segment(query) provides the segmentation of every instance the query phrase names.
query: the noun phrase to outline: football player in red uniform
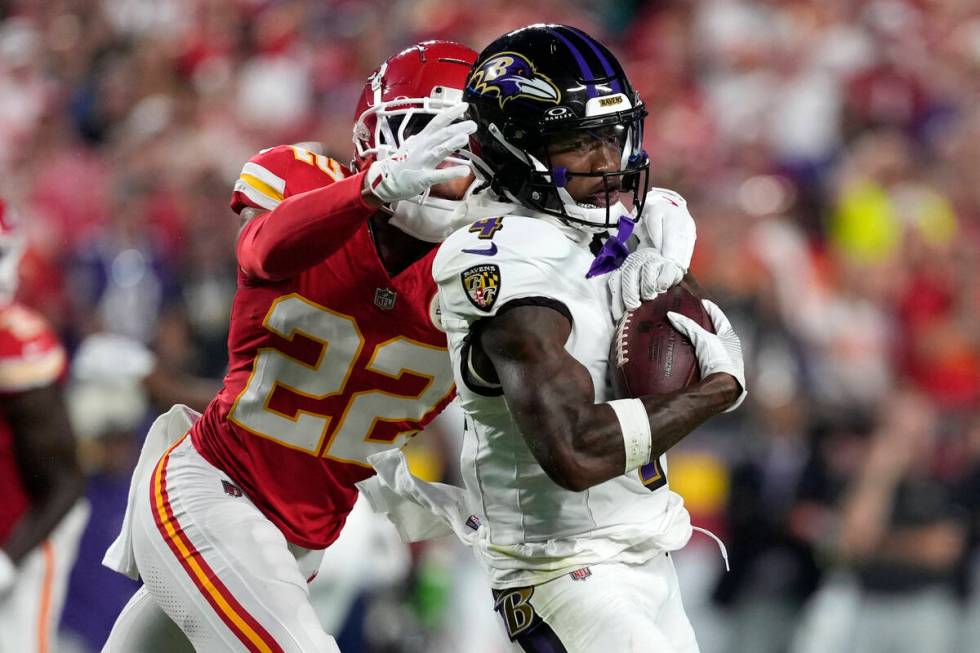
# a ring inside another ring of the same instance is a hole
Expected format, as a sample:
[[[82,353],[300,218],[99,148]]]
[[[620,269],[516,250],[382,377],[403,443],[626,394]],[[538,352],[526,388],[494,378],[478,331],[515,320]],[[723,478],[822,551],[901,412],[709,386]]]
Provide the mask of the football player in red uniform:
[[[83,497],[84,479],[79,466],[61,387],[66,369],[66,354],[49,324],[38,314],[14,300],[19,261],[24,251],[24,237],[18,232],[12,211],[0,199],[0,651],[49,651],[52,645],[81,532],[87,519],[88,507]]]
[[[374,473],[365,460],[370,453],[402,445],[445,407],[455,394],[445,337],[440,328],[431,267],[436,242],[478,213],[471,169],[450,155],[466,145],[476,124],[460,120],[466,108],[460,101],[465,78],[477,53],[453,42],[426,42],[388,59],[367,82],[358,108],[353,171],[308,146],[279,146],[261,152],[244,165],[231,202],[244,221],[237,245],[239,274],[229,333],[229,367],[222,389],[200,417],[180,405],[157,420],[148,437],[134,481],[124,532],[105,558],[110,567],[141,578],[145,583],[118,620],[106,650],[136,650],[137,631],[154,619],[146,608],[151,599],[182,629],[197,651],[331,651],[337,646],[319,625],[308,598],[307,582],[314,576],[324,549],[336,539],[358,495],[354,483]],[[433,220],[453,222],[444,228],[432,227]]]

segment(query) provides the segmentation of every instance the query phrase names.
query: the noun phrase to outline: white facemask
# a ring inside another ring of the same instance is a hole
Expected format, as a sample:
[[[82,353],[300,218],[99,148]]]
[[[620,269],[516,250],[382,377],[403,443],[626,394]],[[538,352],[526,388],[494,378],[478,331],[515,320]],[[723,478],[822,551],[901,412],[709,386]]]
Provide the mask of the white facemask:
[[[392,206],[393,214],[389,223],[412,237],[431,243],[440,243],[457,230],[482,218],[501,216],[515,212],[520,206],[516,204],[497,200],[490,191],[484,191],[474,195],[475,188],[480,184],[477,180],[468,188],[462,200],[448,200],[431,196],[427,194],[396,202]]]

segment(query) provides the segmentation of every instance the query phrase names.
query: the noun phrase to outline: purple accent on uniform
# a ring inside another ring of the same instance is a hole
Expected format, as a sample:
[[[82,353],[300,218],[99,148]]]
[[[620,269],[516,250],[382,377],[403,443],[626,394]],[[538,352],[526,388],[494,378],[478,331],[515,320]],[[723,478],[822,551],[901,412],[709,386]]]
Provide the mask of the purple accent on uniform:
[[[478,530],[481,525],[481,520],[475,515],[470,515],[465,522],[466,526],[474,530]]]
[[[565,187],[568,182],[568,167],[556,166],[552,168],[551,173],[552,183],[557,187]]]
[[[551,29],[547,29],[548,32],[556,36],[568,47],[579,66],[583,76],[583,80],[586,84],[587,94],[589,98],[597,97],[597,93],[592,72],[580,51],[574,44],[558,31]]]
[[[534,626],[517,637],[516,641],[526,653],[567,653],[567,650],[554,631],[543,619],[540,623]]]
[[[659,477],[659,471],[654,463],[647,463],[639,468],[639,474],[642,482],[646,483],[655,480]]]
[[[628,165],[632,166],[639,162],[650,158],[646,150],[642,149],[639,153],[631,155],[629,158]]]
[[[627,216],[620,216],[617,233],[607,239],[593,261],[587,273],[586,278],[590,278],[611,272],[619,268],[630,253],[626,243],[632,234],[636,223]]]
[[[511,642],[515,642],[526,653],[567,653],[567,650],[550,625],[541,618],[534,609],[534,605],[527,603],[531,610],[531,620],[515,638],[508,633]],[[504,613],[507,608],[504,604],[513,590],[491,590],[494,600],[494,610],[498,612],[505,623],[505,629],[509,630],[506,617]]]
[[[491,81],[482,81],[470,89],[476,92],[483,93],[478,87],[495,88],[501,98],[513,98],[519,96],[524,90],[521,86],[521,81],[531,81],[536,79],[533,71],[533,67],[529,60],[519,55],[512,53],[508,55],[514,60],[504,69],[508,72]],[[494,59],[492,58],[483,64],[483,68]]]
[[[491,247],[484,249],[462,249],[461,252],[466,253],[478,255],[493,256],[497,253],[498,249],[496,243],[491,243]]]
[[[667,485],[667,480],[666,476],[662,471],[657,460],[651,462],[646,464],[639,468],[640,480],[649,491],[654,492]]]
[[[493,218],[485,218],[477,221],[470,226],[469,232],[474,233],[480,232],[479,239],[489,239],[493,237],[496,232],[503,227],[502,221],[502,217],[495,217]]]
[[[599,60],[605,72],[608,76],[613,77],[614,73],[612,68],[607,58],[597,46],[592,38],[583,32],[573,27],[567,26],[568,29],[582,38],[588,45]],[[620,83],[615,77],[611,83],[611,90],[616,93],[623,93],[622,88]]]

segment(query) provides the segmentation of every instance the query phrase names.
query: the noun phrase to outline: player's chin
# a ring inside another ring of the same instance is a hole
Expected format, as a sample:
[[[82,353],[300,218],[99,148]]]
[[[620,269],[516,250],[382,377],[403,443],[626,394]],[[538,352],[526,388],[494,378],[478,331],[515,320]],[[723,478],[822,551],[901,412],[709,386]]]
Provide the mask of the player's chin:
[[[593,196],[598,204],[597,205],[602,207],[613,206],[620,201],[620,190],[611,190],[607,192],[598,192]]]
[[[448,200],[461,200],[464,196],[467,190],[476,177],[472,172],[466,176],[437,184],[431,187],[430,194],[435,197]]]
[[[582,206],[589,208],[604,208],[608,206],[613,206],[620,201],[620,192],[617,190],[612,190],[607,193],[604,191],[588,194],[575,198],[577,203]]]

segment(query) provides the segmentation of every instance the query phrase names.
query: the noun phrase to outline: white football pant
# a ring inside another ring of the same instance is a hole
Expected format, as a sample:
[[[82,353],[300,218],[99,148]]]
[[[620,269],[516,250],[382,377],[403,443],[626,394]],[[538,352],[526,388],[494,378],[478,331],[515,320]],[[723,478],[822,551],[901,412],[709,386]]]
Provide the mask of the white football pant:
[[[186,436],[165,453],[151,475],[141,481],[133,520],[133,551],[146,590],[199,652],[256,651],[267,653],[339,652],[336,643],[322,628],[311,606],[307,584],[318,568],[323,551],[313,551],[289,544],[279,529],[223,473],[206,461]],[[134,636],[125,621],[139,622],[148,612],[140,608],[140,597],[134,597],[114,627],[110,644]]]
[[[144,585],[129,600],[117,618],[101,653],[130,653],[138,651],[144,653],[193,653],[193,649],[188,638],[167,615],[149,593]]]
[[[666,554],[660,554],[641,565],[629,565],[613,562],[591,566],[537,586],[494,591],[495,605],[516,652],[534,653],[700,653],[694,632],[683,607],[673,563]]]
[[[88,500],[82,499],[67,513],[48,538],[26,556],[18,567],[15,584],[5,598],[0,599],[0,653],[49,653],[57,650],[55,637],[63,606],[69,578],[77,553],[78,544],[89,515]]]

